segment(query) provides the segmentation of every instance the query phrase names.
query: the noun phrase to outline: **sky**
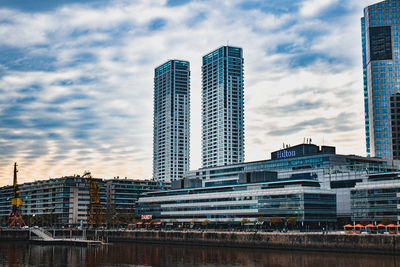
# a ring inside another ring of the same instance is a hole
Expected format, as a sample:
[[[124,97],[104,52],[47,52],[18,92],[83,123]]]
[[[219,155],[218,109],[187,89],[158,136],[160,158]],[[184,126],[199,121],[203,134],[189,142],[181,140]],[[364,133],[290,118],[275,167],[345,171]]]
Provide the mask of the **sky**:
[[[152,177],[153,86],[154,68],[170,59],[189,60],[191,65],[191,169],[201,168],[201,57],[224,44],[243,47],[244,59],[245,161],[269,159],[272,151],[280,149],[283,143],[293,145],[303,142],[304,138],[312,138],[313,144],[336,145],[338,153],[365,155],[365,143],[360,20],[364,7],[377,1],[367,0],[203,0],[83,0],[1,0],[0,7],[0,185],[12,184],[13,162],[19,162],[19,183],[78,174],[90,169],[94,176],[103,178],[122,177],[148,179]]]

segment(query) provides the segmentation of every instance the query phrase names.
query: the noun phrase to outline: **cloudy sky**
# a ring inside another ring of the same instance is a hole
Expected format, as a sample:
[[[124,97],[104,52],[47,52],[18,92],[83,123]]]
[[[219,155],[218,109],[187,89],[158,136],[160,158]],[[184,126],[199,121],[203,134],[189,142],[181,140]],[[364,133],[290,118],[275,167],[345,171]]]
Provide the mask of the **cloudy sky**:
[[[101,0],[80,1],[72,0],[1,0],[0,8],[0,185],[11,184],[13,162],[17,161],[20,167],[19,177],[22,182],[82,173],[88,169],[97,177],[108,177],[150,178],[152,173],[152,152],[153,80],[154,68],[169,59],[189,60],[191,64],[191,169],[201,168],[201,128],[200,119],[201,79],[201,57],[212,50],[227,44],[243,47],[245,62],[245,159],[249,161],[269,158],[271,151],[281,148],[283,142],[294,145],[309,137],[317,144],[335,145],[339,153],[365,155],[360,28],[363,7],[377,1],[369,0],[209,0],[123,0],[119,1]]]

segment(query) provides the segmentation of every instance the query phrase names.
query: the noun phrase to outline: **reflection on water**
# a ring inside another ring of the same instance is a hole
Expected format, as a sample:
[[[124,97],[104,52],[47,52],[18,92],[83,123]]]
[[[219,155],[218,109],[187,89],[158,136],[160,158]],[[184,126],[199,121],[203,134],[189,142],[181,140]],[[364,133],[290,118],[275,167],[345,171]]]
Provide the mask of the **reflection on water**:
[[[62,246],[46,246],[34,245],[24,242],[0,242],[0,266],[314,266],[321,266],[325,267],[334,266],[371,267],[380,266],[387,267],[400,266],[400,256],[363,254],[332,253],[293,251],[284,251],[261,249],[251,249],[170,245],[127,243],[116,243],[106,246],[89,248]]]

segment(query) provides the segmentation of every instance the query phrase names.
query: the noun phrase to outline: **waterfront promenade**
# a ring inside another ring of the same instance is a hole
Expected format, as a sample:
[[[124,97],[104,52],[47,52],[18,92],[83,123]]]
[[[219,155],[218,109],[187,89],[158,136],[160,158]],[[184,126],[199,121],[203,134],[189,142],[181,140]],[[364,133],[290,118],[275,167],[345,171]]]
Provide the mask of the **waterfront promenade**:
[[[296,232],[282,233],[248,232],[201,231],[196,231],[192,230],[188,231],[142,230],[125,231],[119,230],[100,230],[92,231],[88,230],[84,233],[88,239],[95,240],[102,240],[109,243],[118,242],[131,242],[177,244],[209,246],[228,247],[260,248],[294,250],[324,251],[339,252],[370,253],[396,254],[400,254],[400,235],[380,234],[346,234],[338,232],[333,232],[325,234],[321,233],[300,233]],[[0,232],[0,241],[29,241],[29,230],[8,230],[2,229]],[[78,237],[82,236],[83,232],[79,230],[54,230],[55,236]]]

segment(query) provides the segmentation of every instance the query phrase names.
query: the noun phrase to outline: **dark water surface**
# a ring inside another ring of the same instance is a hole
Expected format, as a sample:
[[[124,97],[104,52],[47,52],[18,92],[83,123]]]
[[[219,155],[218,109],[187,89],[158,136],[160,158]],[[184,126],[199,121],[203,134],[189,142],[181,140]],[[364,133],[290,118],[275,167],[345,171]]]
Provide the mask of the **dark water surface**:
[[[26,242],[0,242],[0,266],[292,266],[310,266],[315,267],[320,266],[324,267],[337,266],[368,267],[385,267],[400,266],[400,256],[386,255],[338,253],[269,250],[265,249],[253,249],[210,247],[184,246],[180,245],[143,244],[133,243],[115,243],[107,246],[87,248],[64,246],[49,246],[33,245]]]

